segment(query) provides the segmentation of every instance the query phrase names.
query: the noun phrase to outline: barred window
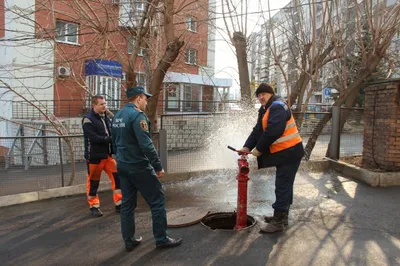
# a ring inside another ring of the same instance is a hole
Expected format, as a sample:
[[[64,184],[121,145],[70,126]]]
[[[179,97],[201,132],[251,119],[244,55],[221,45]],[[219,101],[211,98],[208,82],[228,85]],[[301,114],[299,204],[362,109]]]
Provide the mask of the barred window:
[[[116,77],[104,76],[100,76],[95,75],[91,76],[86,76],[86,83],[88,88],[92,93],[92,95],[100,95],[104,96],[107,102],[107,107],[111,110],[116,110],[120,108],[121,100],[121,79]],[[87,107],[90,108],[91,104],[91,96],[89,93],[87,96]]]

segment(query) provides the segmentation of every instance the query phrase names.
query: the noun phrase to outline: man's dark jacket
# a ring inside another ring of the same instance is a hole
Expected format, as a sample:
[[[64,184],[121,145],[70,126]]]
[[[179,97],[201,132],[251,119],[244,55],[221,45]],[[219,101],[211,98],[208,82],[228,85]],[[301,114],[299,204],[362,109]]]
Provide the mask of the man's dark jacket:
[[[82,126],[84,134],[84,142],[85,150],[84,155],[85,159],[93,163],[98,163],[102,159],[106,159],[109,155],[114,154],[111,143],[112,142],[111,133],[111,122],[109,118],[105,114],[103,118],[97,113],[92,109],[82,120]],[[107,133],[104,126],[105,122],[107,128],[108,134]],[[104,123],[103,123],[102,119],[104,119]]]
[[[265,168],[280,165],[286,163],[293,163],[300,160],[304,155],[304,150],[302,142],[301,142],[290,148],[271,154],[269,148],[284,132],[286,127],[286,123],[292,116],[290,108],[285,108],[280,104],[275,101],[284,101],[280,97],[275,95],[276,96],[271,97],[265,106],[261,106],[259,110],[257,123],[244,145],[251,150],[256,147],[258,151],[262,152],[262,155],[257,157],[258,168]],[[268,125],[266,130],[264,133],[262,126],[262,119],[269,107],[271,107],[268,119]]]

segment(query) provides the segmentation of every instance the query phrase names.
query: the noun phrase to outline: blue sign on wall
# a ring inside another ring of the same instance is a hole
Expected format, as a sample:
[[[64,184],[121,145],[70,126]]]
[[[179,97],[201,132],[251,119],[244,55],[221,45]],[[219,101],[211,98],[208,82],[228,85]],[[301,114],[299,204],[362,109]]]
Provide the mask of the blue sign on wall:
[[[118,77],[122,77],[122,66],[119,62],[115,61],[99,59],[95,59],[93,60],[86,60],[85,63],[85,72],[87,76],[93,75],[106,76]]]
[[[331,96],[331,88],[324,88],[324,96]]]

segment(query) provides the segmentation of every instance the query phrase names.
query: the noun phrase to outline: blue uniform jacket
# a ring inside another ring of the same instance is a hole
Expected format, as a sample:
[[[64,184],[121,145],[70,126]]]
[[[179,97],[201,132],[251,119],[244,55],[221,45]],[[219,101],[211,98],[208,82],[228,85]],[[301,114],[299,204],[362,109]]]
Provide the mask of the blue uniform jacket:
[[[107,159],[109,155],[113,154],[111,142],[111,121],[105,114],[103,123],[101,116],[92,109],[82,120],[82,125],[84,136],[84,143],[85,149],[84,156],[87,161],[88,159],[90,163],[98,163],[102,159]],[[107,133],[104,124],[104,122],[107,128],[108,134]]]
[[[264,168],[279,165],[283,163],[288,163],[298,161],[304,156],[304,151],[303,144],[301,143],[287,149],[271,154],[269,148],[273,142],[275,142],[283,133],[286,127],[286,122],[291,118],[291,112],[290,108],[286,108],[282,103],[282,99],[278,96],[273,96],[265,106],[261,106],[259,110],[257,122],[250,135],[243,146],[248,147],[251,151],[255,146],[258,151],[262,152],[262,155],[257,158],[259,168]],[[266,131],[264,133],[262,126],[262,119],[269,107],[270,107],[270,111],[268,119]]]
[[[162,170],[162,165],[154,146],[151,137],[149,121],[146,115],[141,111],[132,103],[128,103],[118,112],[114,116],[112,124],[112,133],[113,143],[117,158],[117,162],[120,162],[132,164],[136,166],[145,166],[150,163],[153,168],[157,172]]]

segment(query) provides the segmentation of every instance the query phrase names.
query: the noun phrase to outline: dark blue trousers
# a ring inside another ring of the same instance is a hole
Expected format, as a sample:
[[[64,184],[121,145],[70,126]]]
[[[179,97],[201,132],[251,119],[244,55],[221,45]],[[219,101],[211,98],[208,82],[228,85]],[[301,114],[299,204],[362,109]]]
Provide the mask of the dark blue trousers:
[[[275,192],[276,200],[272,206],[275,211],[283,212],[287,212],[289,210],[290,206],[293,202],[293,186],[296,174],[298,170],[301,160],[295,161],[297,162],[286,163],[276,166]]]
[[[164,243],[167,239],[167,225],[165,205],[165,197],[161,182],[158,179],[154,170],[150,165],[137,167],[133,165],[120,162],[117,162],[117,167],[120,180],[122,196],[122,202],[120,215],[121,217],[121,228],[123,240],[128,247],[135,238],[135,209],[137,205],[137,192],[139,191],[149,206],[151,210],[152,215],[153,233],[156,243]]]

